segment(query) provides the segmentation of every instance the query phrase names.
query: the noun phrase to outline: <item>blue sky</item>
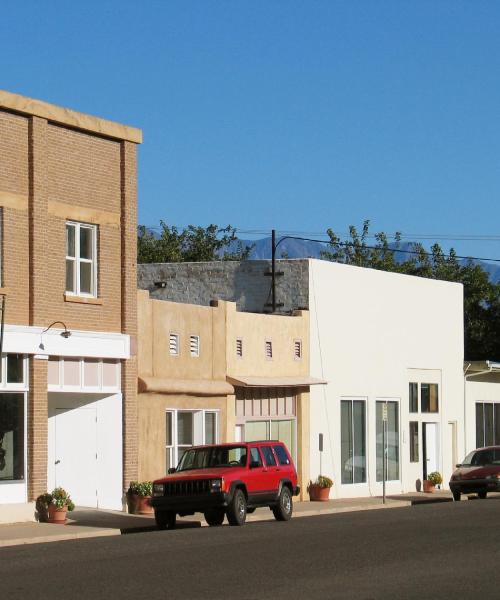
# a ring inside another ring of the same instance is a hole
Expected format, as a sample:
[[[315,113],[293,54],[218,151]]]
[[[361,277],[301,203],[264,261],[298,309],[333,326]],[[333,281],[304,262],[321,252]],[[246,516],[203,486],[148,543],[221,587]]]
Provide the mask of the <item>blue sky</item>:
[[[24,1],[3,0],[0,27],[0,88],[143,128],[145,141],[139,150],[139,222],[154,226],[161,218],[172,224],[231,224],[245,230],[284,230],[322,232],[328,227],[340,232],[369,218],[374,231],[401,231],[408,234],[499,235],[497,214],[500,185],[500,5],[498,1],[443,0],[395,1],[199,1]],[[500,258],[500,241],[442,241],[445,248],[454,245],[460,253]]]

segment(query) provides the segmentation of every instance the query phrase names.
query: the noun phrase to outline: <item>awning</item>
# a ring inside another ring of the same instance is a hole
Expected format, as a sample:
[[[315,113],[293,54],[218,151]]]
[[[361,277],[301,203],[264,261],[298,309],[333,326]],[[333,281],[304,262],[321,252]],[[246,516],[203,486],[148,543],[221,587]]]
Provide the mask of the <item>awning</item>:
[[[308,376],[282,377],[266,377],[242,376],[232,377],[228,376],[226,380],[234,386],[245,387],[303,387],[315,385],[325,385],[327,381]]]
[[[222,396],[234,394],[234,389],[232,385],[226,381],[220,380],[205,380],[201,379],[193,380],[169,379],[150,377],[139,377],[138,382],[139,392],[153,392],[167,394],[180,394],[202,396]]]

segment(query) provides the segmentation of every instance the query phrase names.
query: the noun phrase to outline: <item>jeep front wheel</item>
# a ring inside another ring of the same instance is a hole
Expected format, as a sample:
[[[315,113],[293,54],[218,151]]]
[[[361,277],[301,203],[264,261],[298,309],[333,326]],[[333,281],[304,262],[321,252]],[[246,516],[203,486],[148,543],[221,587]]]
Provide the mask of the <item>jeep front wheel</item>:
[[[158,529],[163,530],[174,529],[176,525],[176,513],[169,511],[155,511],[155,519]]]
[[[227,516],[229,524],[233,526],[243,526],[246,520],[247,508],[246,498],[244,492],[240,489],[236,489],[233,495],[232,500],[227,509]]]
[[[287,486],[283,486],[280,493],[277,505],[272,508],[274,516],[278,521],[287,521],[291,519],[293,511],[292,495],[290,490]]]
[[[224,510],[220,509],[210,509],[204,513],[205,519],[209,526],[219,526],[223,523],[225,515]]]

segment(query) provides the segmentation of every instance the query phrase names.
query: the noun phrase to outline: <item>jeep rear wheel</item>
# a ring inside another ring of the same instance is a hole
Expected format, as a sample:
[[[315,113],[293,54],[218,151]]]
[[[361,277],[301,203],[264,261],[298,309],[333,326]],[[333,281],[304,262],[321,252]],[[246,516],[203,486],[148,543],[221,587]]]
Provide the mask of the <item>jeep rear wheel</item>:
[[[224,510],[220,509],[210,509],[204,513],[205,519],[209,526],[219,526],[223,523],[225,516]]]
[[[155,511],[155,519],[157,527],[161,530],[174,529],[176,525],[176,513],[169,511]]]
[[[280,493],[277,505],[272,508],[273,513],[276,520],[281,521],[287,521],[291,519],[293,511],[292,495],[290,490],[287,486],[283,486]]]
[[[247,508],[246,498],[244,492],[240,489],[236,489],[233,496],[232,500],[227,509],[227,516],[229,524],[233,526],[243,526],[246,520]]]

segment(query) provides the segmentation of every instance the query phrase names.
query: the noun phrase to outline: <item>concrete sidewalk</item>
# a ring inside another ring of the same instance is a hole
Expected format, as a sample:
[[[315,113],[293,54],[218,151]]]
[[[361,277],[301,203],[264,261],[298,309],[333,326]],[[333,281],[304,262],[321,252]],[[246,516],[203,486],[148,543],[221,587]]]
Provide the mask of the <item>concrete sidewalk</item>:
[[[157,530],[153,516],[131,515],[116,511],[78,508],[69,515],[67,526],[35,522],[0,525],[0,547],[78,539],[111,536]],[[411,506],[411,501],[392,497],[383,505],[381,498],[336,499],[325,502],[294,502],[294,518],[348,512],[403,507]],[[196,516],[178,518],[176,526],[180,529],[207,526],[201,514]],[[247,522],[274,520],[272,512],[266,508],[262,508],[247,516]]]

